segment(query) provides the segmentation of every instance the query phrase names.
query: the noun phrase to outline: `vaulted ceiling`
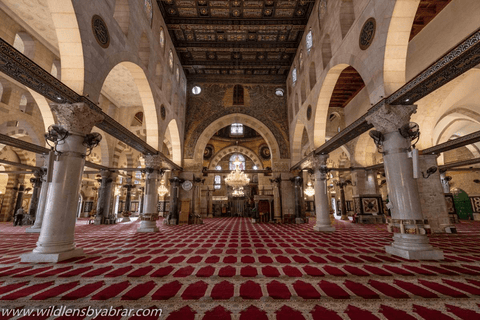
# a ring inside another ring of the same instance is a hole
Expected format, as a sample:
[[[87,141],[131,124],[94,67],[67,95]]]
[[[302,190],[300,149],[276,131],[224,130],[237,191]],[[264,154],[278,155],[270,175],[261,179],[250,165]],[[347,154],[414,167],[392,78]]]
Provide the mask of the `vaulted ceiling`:
[[[262,1],[244,0],[216,1],[184,0],[157,0],[171,37],[187,76],[191,80],[220,79],[224,81],[255,75],[270,82],[284,82],[287,76],[314,5],[315,0],[266,0]]]

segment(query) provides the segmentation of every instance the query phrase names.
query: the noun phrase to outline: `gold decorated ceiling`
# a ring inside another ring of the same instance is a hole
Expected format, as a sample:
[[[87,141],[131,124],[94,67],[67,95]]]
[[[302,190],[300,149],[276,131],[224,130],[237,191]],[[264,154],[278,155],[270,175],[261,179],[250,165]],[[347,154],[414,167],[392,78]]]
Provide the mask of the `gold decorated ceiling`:
[[[242,76],[258,75],[271,81],[285,81],[302,37],[309,17],[315,4],[315,0],[266,0],[262,1],[242,0],[219,1],[179,0],[157,0],[169,32],[186,73],[190,79],[202,79],[216,77],[223,79]]]

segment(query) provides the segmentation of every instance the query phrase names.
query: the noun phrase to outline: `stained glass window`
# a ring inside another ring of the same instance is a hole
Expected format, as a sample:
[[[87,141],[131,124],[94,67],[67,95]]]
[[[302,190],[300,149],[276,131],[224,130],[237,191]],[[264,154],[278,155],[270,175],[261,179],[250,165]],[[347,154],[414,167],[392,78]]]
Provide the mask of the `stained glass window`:
[[[237,158],[242,163],[239,165],[239,169],[241,170],[245,170],[245,158],[243,155],[239,154],[234,154],[230,157],[229,162],[229,170],[235,170],[235,166],[234,162],[235,162]]]
[[[243,124],[237,123],[235,123],[231,125],[230,132],[231,135],[243,135]]]

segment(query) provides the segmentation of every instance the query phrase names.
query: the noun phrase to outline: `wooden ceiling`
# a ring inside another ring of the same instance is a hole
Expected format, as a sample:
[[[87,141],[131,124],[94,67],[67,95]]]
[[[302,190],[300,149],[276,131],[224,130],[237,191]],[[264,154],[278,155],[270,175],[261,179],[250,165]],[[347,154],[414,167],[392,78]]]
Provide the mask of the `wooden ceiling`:
[[[421,0],[418,7],[411,32],[410,37],[410,41],[430,22],[453,0]]]
[[[338,79],[336,84],[331,98],[329,107],[338,107],[343,108],[365,87],[365,83],[359,74],[354,68],[350,66],[343,70]]]
[[[252,75],[260,76],[269,81],[285,81],[314,5],[316,0],[265,0],[261,1],[245,0],[216,1],[184,0],[157,0],[158,4],[168,28],[171,37],[187,76],[190,80],[195,79],[218,78],[224,80],[229,78],[248,77]]]

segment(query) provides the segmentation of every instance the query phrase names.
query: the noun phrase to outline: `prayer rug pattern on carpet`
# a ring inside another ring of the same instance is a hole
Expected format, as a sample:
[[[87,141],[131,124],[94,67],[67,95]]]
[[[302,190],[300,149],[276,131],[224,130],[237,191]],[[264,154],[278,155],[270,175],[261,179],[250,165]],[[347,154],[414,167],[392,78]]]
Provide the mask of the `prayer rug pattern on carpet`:
[[[383,246],[390,244],[392,236],[383,225],[361,225],[340,221],[335,222],[336,231],[332,233],[320,233],[313,231],[313,220],[308,224],[294,225],[252,224],[247,218],[204,219],[205,225],[163,226],[161,220],[157,222],[160,233],[136,233],[139,222],[121,223],[114,225],[88,225],[85,220],[78,220],[76,228],[76,246],[82,248],[87,256],[53,264],[20,264],[19,256],[34,249],[39,235],[25,233],[25,227],[14,227],[6,223],[0,223],[3,240],[0,244],[0,308],[47,308],[53,304],[77,308],[92,306],[100,308],[162,308],[162,319],[382,319],[480,319],[480,222],[467,221],[457,225],[459,234],[430,235],[431,244],[444,251],[446,260],[440,261],[411,261],[386,254]]]

